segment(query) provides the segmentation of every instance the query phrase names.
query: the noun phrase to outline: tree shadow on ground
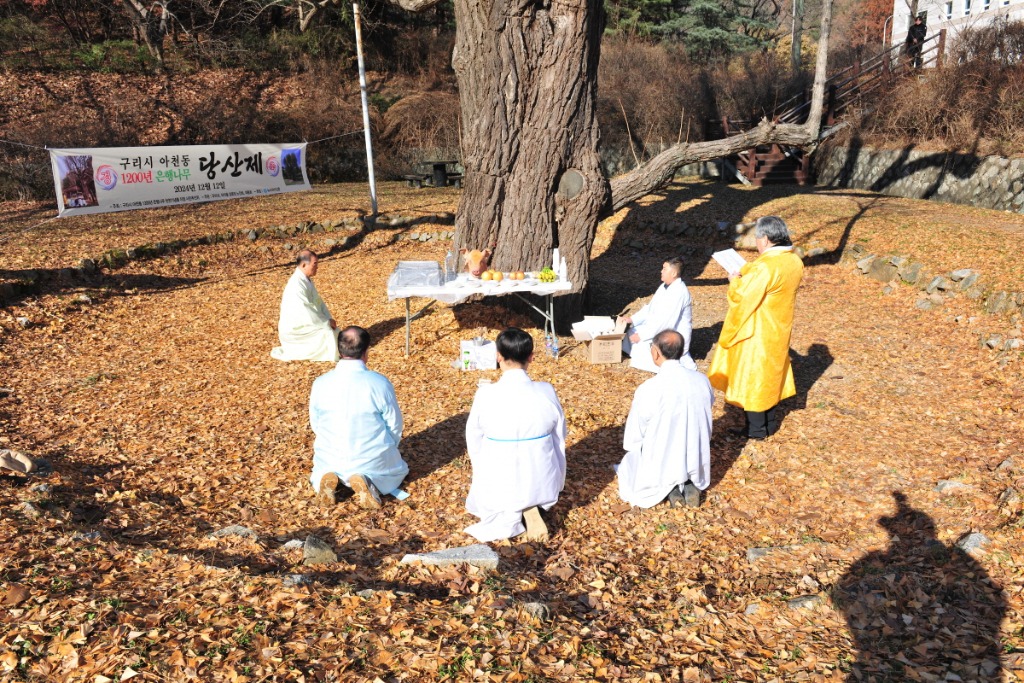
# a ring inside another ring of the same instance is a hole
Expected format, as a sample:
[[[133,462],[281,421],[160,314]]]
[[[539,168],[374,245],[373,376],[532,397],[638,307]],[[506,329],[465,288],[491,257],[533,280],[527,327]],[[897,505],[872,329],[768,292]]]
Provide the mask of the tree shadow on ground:
[[[67,292],[88,293],[90,299],[126,295],[129,291],[135,293],[143,292],[147,293],[173,291],[197,286],[207,281],[205,277],[171,277],[149,274],[131,274],[105,273],[84,280],[73,277],[63,269],[34,269],[0,270],[0,280],[10,280],[6,289],[0,292],[0,305],[14,305],[32,296],[47,295],[57,295]]]
[[[404,458],[409,464],[410,470],[402,486],[425,477],[449,464],[465,452],[465,430],[469,412],[461,412],[405,438],[400,443],[399,448]]]
[[[725,278],[700,278],[714,251],[734,247],[736,225],[760,206],[777,199],[797,195],[813,195],[833,191],[812,186],[771,186],[754,190],[742,189],[737,184],[700,182],[687,184],[675,184],[651,194],[656,200],[643,204],[633,204],[617,228],[608,249],[590,262],[590,278],[587,310],[596,314],[611,314],[623,310],[638,298],[650,296],[656,288],[661,265],[668,257],[679,256],[684,260],[683,278],[688,287],[725,285]],[[858,210],[843,227],[837,246],[804,260],[807,267],[838,263],[855,225],[881,198],[863,194]],[[819,231],[815,228],[797,237],[805,243]],[[702,216],[709,207],[713,207],[714,222]],[[650,273],[650,277],[638,282],[638,274]]]
[[[1003,680],[1000,659],[1000,626],[1009,604],[1000,586],[992,581],[982,565],[957,546],[947,546],[937,539],[935,523],[927,514],[910,506],[904,493],[895,491],[896,513],[878,520],[891,536],[888,549],[870,553],[853,564],[833,590],[833,599],[844,613],[858,651],[850,678],[861,681],[927,680],[956,680],[992,683]]]

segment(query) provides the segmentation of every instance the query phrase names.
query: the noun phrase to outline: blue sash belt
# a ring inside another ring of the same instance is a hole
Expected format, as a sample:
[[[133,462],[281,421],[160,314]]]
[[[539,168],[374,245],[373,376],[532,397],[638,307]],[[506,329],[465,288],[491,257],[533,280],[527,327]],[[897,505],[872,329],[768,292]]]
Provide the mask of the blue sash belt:
[[[487,440],[497,442],[520,442],[538,440],[550,437],[549,433],[542,435],[533,437],[516,439],[498,439],[490,437],[485,437]]]

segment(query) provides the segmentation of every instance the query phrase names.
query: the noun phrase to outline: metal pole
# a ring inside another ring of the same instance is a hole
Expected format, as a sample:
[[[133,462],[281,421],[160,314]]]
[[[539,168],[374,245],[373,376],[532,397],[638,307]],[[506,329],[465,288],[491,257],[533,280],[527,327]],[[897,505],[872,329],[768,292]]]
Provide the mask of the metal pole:
[[[377,216],[378,210],[373,159],[366,79],[361,40],[361,25],[359,7],[357,3],[353,3],[353,7],[356,41],[363,119],[370,192],[373,218]]]

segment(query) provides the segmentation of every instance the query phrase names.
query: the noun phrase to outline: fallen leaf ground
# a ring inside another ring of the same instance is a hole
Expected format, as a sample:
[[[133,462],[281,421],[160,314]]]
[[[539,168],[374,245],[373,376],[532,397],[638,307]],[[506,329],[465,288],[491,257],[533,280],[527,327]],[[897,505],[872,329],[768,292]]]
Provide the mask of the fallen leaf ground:
[[[479,374],[451,370],[460,340],[514,323],[541,334],[531,321],[492,304],[437,305],[412,325],[413,356],[404,357],[404,303],[385,298],[386,278],[398,260],[441,259],[448,243],[396,240],[403,233],[426,230],[457,203],[457,193],[382,186],[382,212],[422,218],[416,226],[351,232],[345,246],[323,249],[330,233],[199,246],[108,272],[90,286],[56,284],[0,310],[0,387],[0,444],[48,461],[53,471],[29,477],[0,476],[0,676],[6,680],[153,681],[375,680],[1024,681],[1024,520],[1005,490],[1024,491],[1024,384],[1020,359],[1001,367],[977,343],[977,330],[1013,326],[966,299],[952,299],[942,311],[917,311],[909,286],[889,294],[838,260],[839,249],[858,241],[876,253],[903,253],[941,270],[974,266],[1001,289],[1024,290],[1018,252],[1024,216],[864,194],[782,188],[753,191],[697,182],[672,187],[601,224],[592,256],[595,312],[614,313],[653,292],[664,256],[682,252],[695,305],[694,356],[705,370],[725,311],[725,278],[707,256],[717,237],[670,237],[657,227],[684,222],[701,227],[777,212],[788,220],[799,243],[829,249],[805,270],[792,344],[799,395],[785,403],[782,431],[767,442],[745,443],[727,434],[742,416],[716,404],[712,487],[700,509],[631,509],[620,502],[610,466],[621,458],[622,427],[633,391],[646,376],[625,366],[589,366],[574,341],[562,338],[562,358],[538,357],[530,375],[554,384],[567,414],[569,474],[547,544],[496,543],[503,564],[497,573],[398,565],[401,555],[468,544],[464,503],[470,475],[462,433]],[[316,285],[339,322],[365,325],[376,340],[369,364],[392,379],[407,421],[402,450],[411,467],[407,500],[370,513],[345,500],[329,511],[316,506],[308,480],[312,440],[307,417],[308,388],[326,364],[282,364],[272,359],[280,292],[291,270],[288,243],[326,250]],[[333,186],[271,199],[53,221],[39,203],[0,206],[0,274],[14,280],[30,269],[60,269],[107,249],[257,227],[357,216],[369,202],[361,186]],[[307,568],[285,542],[310,534],[323,538],[339,553],[338,563]],[[969,556],[954,544],[969,531],[984,533],[991,543]],[[207,537],[232,523],[257,531],[258,539]],[[551,619],[539,622],[522,608],[539,600],[551,609]],[[967,485],[944,493],[934,490],[941,479]],[[307,574],[310,585],[288,586],[289,574]]]

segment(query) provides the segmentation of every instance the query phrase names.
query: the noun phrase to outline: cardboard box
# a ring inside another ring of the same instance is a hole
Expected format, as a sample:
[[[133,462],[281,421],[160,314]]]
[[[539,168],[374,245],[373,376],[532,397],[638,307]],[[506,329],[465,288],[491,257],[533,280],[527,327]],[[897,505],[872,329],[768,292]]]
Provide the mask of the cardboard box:
[[[612,364],[621,362],[622,356],[622,341],[624,337],[626,324],[622,319],[614,320],[608,316],[585,316],[584,320],[573,324],[572,332],[575,339],[586,342],[589,360],[593,364]]]

